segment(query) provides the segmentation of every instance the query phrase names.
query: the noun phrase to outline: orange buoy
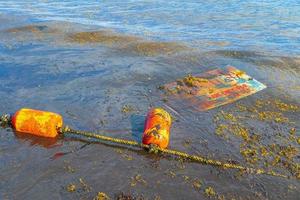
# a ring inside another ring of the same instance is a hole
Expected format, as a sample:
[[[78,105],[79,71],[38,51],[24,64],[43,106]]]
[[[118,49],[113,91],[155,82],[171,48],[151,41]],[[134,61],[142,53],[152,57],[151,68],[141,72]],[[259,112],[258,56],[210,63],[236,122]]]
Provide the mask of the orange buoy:
[[[14,129],[19,132],[27,133],[39,136],[45,137],[49,137],[53,138],[57,136],[58,134],[58,129],[62,127],[63,123],[63,119],[61,115],[54,113],[45,111],[29,109],[27,108],[22,108],[13,115],[12,118],[11,122]]]
[[[169,113],[168,112],[161,108],[155,108],[150,110],[148,114],[146,119],[145,124],[143,135],[142,142],[147,145],[152,144],[158,145],[161,148],[167,148],[169,141],[171,122],[171,117]]]

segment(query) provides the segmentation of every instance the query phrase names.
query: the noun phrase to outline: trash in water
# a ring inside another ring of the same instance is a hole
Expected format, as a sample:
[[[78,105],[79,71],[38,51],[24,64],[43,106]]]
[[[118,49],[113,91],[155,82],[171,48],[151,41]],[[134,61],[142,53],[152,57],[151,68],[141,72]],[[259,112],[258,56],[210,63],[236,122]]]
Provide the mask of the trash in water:
[[[217,69],[213,70],[200,74],[194,76],[190,74],[185,77],[174,82],[168,83],[163,86],[164,89],[170,97],[174,97],[175,100],[183,100],[184,103],[189,103],[186,105],[195,107],[198,111],[204,111],[210,109],[233,102],[237,100],[255,93],[266,88],[266,86],[248,75],[246,73],[231,66],[229,66],[225,69]]]
[[[45,137],[55,138],[58,134],[58,129],[62,127],[63,123],[63,117],[58,114],[50,112],[44,111],[25,108],[22,108],[13,115],[11,121],[12,125],[16,131],[25,133],[29,133],[35,135]]]
[[[171,122],[171,117],[169,113],[163,109],[161,108],[155,108],[150,110],[147,116],[145,123],[144,131],[142,140],[143,144],[150,145],[156,145],[163,149],[167,148],[167,147],[169,143],[170,132]]]

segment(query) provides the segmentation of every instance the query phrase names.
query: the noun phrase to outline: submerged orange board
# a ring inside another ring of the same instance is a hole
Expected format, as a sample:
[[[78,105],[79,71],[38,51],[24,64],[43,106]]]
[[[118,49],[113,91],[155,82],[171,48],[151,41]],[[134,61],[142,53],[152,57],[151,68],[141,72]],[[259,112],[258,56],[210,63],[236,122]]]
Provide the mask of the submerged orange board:
[[[231,66],[229,66],[225,69],[217,69],[206,72],[201,74],[195,75],[188,75],[188,76],[171,83],[164,85],[164,87],[168,93],[176,100],[182,100],[183,103],[194,107],[200,111],[204,111],[210,109],[233,102],[237,100],[255,93],[266,88],[266,86],[248,75],[246,73]]]

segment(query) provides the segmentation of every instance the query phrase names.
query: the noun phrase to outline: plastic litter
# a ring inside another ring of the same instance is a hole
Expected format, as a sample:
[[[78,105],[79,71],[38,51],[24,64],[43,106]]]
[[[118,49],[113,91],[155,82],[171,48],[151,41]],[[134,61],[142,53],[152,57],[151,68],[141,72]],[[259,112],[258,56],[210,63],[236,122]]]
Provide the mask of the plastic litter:
[[[177,81],[166,84],[163,88],[165,89],[167,95],[172,98],[176,101],[180,101],[181,105],[189,107],[191,106],[200,111],[204,111],[210,109],[233,102],[244,97],[251,95],[266,88],[266,86],[248,75],[244,72],[232,66],[229,66],[225,69],[217,69],[193,76],[189,75],[181,79],[178,79]]]
[[[151,110],[150,110],[147,116],[145,123],[142,141],[144,145],[145,144],[148,145],[150,144],[159,146],[161,148],[167,148],[169,141],[171,122],[171,117],[169,113],[163,109],[161,108],[155,108]]]
[[[27,133],[39,136],[46,137],[54,138],[55,137],[59,134],[59,130],[63,125],[63,119],[61,115],[55,113],[44,111],[25,108],[22,108],[13,115],[11,121],[13,127],[16,131],[24,133]]]

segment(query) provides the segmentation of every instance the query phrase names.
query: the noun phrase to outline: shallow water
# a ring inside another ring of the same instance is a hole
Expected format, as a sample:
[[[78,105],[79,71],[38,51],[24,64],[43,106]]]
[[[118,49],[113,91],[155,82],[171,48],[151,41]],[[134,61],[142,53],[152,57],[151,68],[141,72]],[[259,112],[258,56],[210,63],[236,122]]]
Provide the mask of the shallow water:
[[[299,138],[300,60],[299,53],[300,37],[300,5],[295,1],[262,2],[258,1],[208,1],[204,3],[172,1],[105,1],[101,3],[76,1],[33,1],[6,1],[0,3],[0,107],[1,113],[12,113],[22,107],[29,107],[57,112],[64,116],[65,123],[77,129],[95,131],[106,135],[128,139],[140,139],[145,116],[150,107],[161,106],[174,116],[171,135],[170,148],[201,155],[225,161],[229,160],[246,166],[263,167],[294,177],[298,170],[285,166],[283,162],[293,165],[300,162],[299,143],[292,137]],[[300,186],[298,178],[285,179],[261,175],[244,174],[240,176],[236,170],[225,170],[211,166],[179,161],[171,158],[147,154],[143,151],[67,137],[56,140],[47,140],[13,132],[9,129],[0,129],[0,199],[92,199],[101,191],[112,198],[121,193],[142,196],[146,199],[197,199],[208,198],[204,190],[212,186],[218,195],[211,198],[240,199],[298,199]],[[180,104],[173,105],[163,94],[157,87],[182,77],[189,73],[196,74],[216,68],[221,68],[231,64],[268,86],[265,90],[231,104],[204,112],[198,112],[191,107],[184,107]],[[241,145],[248,145],[235,129],[218,132],[220,125],[246,128],[250,136],[259,135],[261,139],[249,148],[269,147],[273,144],[280,145],[282,149],[290,146],[296,149],[290,159],[283,152],[281,162],[271,165],[273,157],[259,154],[259,160],[253,163],[255,156],[247,157]],[[76,186],[75,192],[69,192],[66,187],[72,183]],[[134,109],[127,113],[121,111],[126,104]],[[290,134],[294,127],[296,133]]]

